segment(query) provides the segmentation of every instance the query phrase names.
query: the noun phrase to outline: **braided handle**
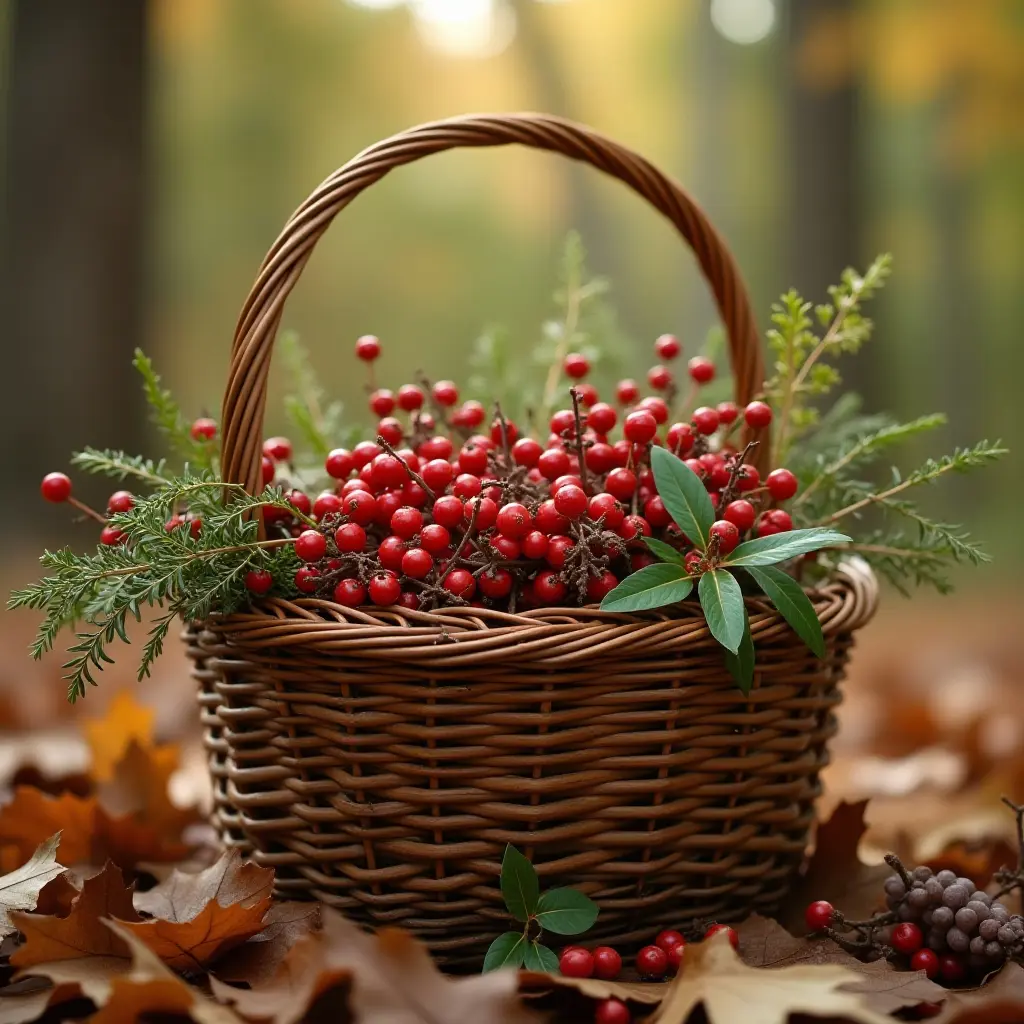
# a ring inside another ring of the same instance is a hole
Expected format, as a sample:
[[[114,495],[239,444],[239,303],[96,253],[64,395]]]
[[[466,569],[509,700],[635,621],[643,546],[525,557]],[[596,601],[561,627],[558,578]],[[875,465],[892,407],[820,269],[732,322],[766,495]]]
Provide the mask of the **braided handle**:
[[[251,494],[259,491],[262,430],[271,353],[285,302],[318,241],[336,215],[361,192],[395,168],[434,153],[460,147],[485,147],[518,144],[559,153],[590,164],[625,183],[669,219],[691,246],[714,295],[727,334],[737,402],[741,408],[755,396],[763,381],[762,353],[749,298],[731,254],[692,197],[643,158],[586,127],[548,115],[508,114],[454,118],[418,126],[369,147],[333,174],[295,211],[266,257],[237,324],[222,414],[222,467],[225,481],[243,484]],[[763,460],[767,445],[762,443],[757,450]]]

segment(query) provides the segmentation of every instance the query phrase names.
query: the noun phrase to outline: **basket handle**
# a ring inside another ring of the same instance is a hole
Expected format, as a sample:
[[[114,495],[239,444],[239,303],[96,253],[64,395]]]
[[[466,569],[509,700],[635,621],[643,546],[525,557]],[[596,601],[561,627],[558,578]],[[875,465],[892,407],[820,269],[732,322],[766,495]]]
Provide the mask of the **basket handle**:
[[[289,219],[264,261],[237,323],[222,413],[222,470],[226,481],[244,485],[250,493],[259,493],[262,430],[271,353],[285,302],[318,241],[336,215],[360,193],[396,167],[435,153],[461,147],[488,147],[515,144],[551,151],[590,164],[625,183],[669,219],[690,245],[713,292],[727,334],[736,401],[743,408],[763,385],[763,365],[760,342],[747,292],[732,255],[694,200],[678,185],[642,157],[586,127],[552,116],[531,113],[460,117],[424,124],[372,145],[326,179]],[[766,456],[766,442],[757,448],[758,462]]]

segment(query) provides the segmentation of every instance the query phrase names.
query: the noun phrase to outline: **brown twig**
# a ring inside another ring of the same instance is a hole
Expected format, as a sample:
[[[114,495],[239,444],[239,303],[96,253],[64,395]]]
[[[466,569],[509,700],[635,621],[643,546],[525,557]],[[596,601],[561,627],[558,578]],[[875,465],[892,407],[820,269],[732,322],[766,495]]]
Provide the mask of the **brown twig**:
[[[386,440],[382,436],[378,435],[376,439],[376,443],[392,456],[400,462],[413,482],[417,483],[424,491],[429,499],[433,502],[436,498],[435,494],[418,473],[414,471]]]
[[[910,876],[899,857],[893,853],[889,853],[884,856],[884,862],[897,873],[903,882],[905,887],[908,892],[913,888],[913,881]]]
[[[508,437],[508,428],[506,419],[501,408],[500,402],[495,401],[495,415],[498,421],[505,466],[506,471],[510,470],[512,465],[512,461]]]
[[[750,452],[760,443],[756,440],[749,441],[743,451],[733,458],[729,480],[721,492],[719,508],[724,509],[735,496],[737,482],[743,470],[744,465]]]
[[[572,400],[575,425],[575,445],[577,452],[580,478],[584,492],[589,495],[589,479],[585,459],[585,448],[583,436],[582,418],[580,412],[580,401],[577,387],[570,387],[570,395]]]
[[[108,525],[106,517],[73,496],[69,496],[66,500],[70,505],[89,517],[104,525]]]

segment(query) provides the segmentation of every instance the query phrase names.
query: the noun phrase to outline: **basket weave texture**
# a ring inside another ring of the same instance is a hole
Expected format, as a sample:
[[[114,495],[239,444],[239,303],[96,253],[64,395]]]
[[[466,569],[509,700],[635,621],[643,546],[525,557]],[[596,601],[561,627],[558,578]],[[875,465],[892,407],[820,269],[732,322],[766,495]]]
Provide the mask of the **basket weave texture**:
[[[404,925],[452,963],[477,961],[507,921],[497,883],[504,846],[513,842],[535,863],[543,887],[574,885],[589,893],[602,909],[591,937],[629,946],[695,917],[726,921],[777,907],[803,857],[853,632],[871,618],[878,588],[867,565],[853,560],[811,596],[822,623],[828,654],[814,657],[770,605],[747,599],[757,659],[754,687],[746,697],[736,688],[697,604],[636,616],[603,613],[595,608],[547,608],[516,614],[460,606],[433,612],[349,609],[322,600],[266,600],[243,612],[193,625],[187,630],[215,793],[214,821],[224,840],[276,869],[280,896],[320,899],[363,923]],[[353,196],[396,166],[445,148],[519,143],[563,153],[619,177],[669,218],[693,248],[725,323],[738,403],[752,399],[764,375],[748,297],[726,248],[690,196],[641,158],[581,126],[537,114],[456,119],[423,126],[371,147],[329,178],[292,217],[265,261],[237,328],[222,419],[225,477],[256,490],[269,359],[284,303],[317,239]]]

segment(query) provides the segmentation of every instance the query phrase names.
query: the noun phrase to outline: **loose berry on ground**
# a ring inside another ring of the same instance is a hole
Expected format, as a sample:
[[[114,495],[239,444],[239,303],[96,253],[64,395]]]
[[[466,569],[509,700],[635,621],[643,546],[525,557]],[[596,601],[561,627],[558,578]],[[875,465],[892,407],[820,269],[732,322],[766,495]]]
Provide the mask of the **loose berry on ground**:
[[[271,574],[264,570],[251,570],[244,576],[244,582],[247,589],[252,593],[259,596],[266,594],[271,588],[273,584],[273,578]]]
[[[706,435],[714,434],[719,429],[719,417],[716,409],[709,407],[699,407],[692,413],[692,420],[699,433]]]
[[[300,560],[307,562],[317,562],[326,555],[326,538],[319,531],[310,529],[300,533],[295,543],[295,551]],[[355,527],[361,531],[362,527]]]
[[[347,578],[341,580],[335,588],[333,598],[336,603],[348,607],[355,607],[365,604],[367,600],[367,594],[365,586],[358,579]]]
[[[622,967],[622,959],[618,951],[609,946],[597,946],[593,952],[594,968],[594,976],[603,980],[613,980],[618,977]]]
[[[679,945],[685,942],[684,938],[681,933],[675,930],[667,929],[659,933],[655,941],[655,945],[667,952],[674,946]]]
[[[680,354],[681,348],[680,343],[676,337],[670,334],[665,334],[658,337],[655,341],[654,346],[654,350],[657,357],[665,361],[670,361],[676,358]]]
[[[771,407],[766,403],[762,401],[753,401],[747,405],[744,411],[744,419],[748,426],[754,429],[762,429],[768,426],[772,421],[773,416]]]
[[[665,950],[655,945],[649,945],[640,950],[636,958],[636,968],[641,977],[646,980],[662,980],[667,972],[668,962],[668,957]]]
[[[368,592],[371,602],[377,606],[387,606],[396,603],[402,591],[396,574],[389,570],[382,570],[373,574],[369,579]]]
[[[569,353],[565,357],[563,365],[564,371],[568,377],[577,380],[581,379],[587,375],[590,370],[589,360],[581,354],[577,353]]]
[[[217,424],[213,419],[206,417],[202,417],[196,419],[192,424],[190,430],[190,435],[192,439],[198,441],[211,439],[216,435],[217,429]]]
[[[715,367],[713,362],[705,357],[701,356],[695,356],[688,361],[688,371],[692,380],[701,385],[706,384],[713,380],[715,375]]]
[[[723,931],[727,933],[729,941],[733,948],[737,949],[739,944],[739,940],[737,932],[729,926],[724,924],[716,923],[710,926],[706,931],[703,938],[706,940]]]
[[[594,972],[594,959],[592,954],[587,950],[577,946],[570,946],[563,951],[559,961],[560,972],[563,976],[577,978],[590,978]]]
[[[365,335],[358,338],[355,345],[355,353],[358,358],[367,362],[371,362],[375,360],[379,357],[381,349],[380,343],[377,337],[370,335]]]
[[[307,593],[312,593],[316,591],[320,583],[321,577],[321,573],[316,567],[306,565],[299,568],[295,573],[294,582],[296,587],[300,592]]]
[[[40,490],[44,499],[50,502],[57,503],[65,502],[70,497],[72,490],[72,484],[70,479],[66,474],[58,472],[46,474],[41,483]]]
[[[631,1024],[632,1017],[627,1005],[617,998],[609,997],[598,1003],[595,1009],[594,1024]]]
[[[820,931],[831,925],[834,912],[834,906],[827,901],[815,901],[808,905],[805,912],[805,923],[809,931]]]
[[[765,482],[773,498],[777,501],[783,501],[793,497],[796,493],[798,488],[798,481],[794,474],[786,468],[777,468],[768,474]]]

